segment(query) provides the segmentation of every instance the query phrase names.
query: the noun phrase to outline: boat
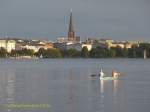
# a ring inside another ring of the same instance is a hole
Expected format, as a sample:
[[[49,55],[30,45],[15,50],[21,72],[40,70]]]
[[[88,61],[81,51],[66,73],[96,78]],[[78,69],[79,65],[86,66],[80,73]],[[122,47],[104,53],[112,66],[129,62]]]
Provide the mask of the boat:
[[[42,59],[43,59],[43,55],[41,54],[39,58]]]
[[[98,75],[96,74],[92,74],[89,76],[94,77],[98,77]]]
[[[100,77],[100,80],[117,80],[119,78],[109,77]]]
[[[120,77],[118,77],[120,73],[117,72],[113,70],[112,73],[112,77],[110,76],[106,76],[102,70],[102,67],[99,74],[100,76],[100,80],[116,80]]]

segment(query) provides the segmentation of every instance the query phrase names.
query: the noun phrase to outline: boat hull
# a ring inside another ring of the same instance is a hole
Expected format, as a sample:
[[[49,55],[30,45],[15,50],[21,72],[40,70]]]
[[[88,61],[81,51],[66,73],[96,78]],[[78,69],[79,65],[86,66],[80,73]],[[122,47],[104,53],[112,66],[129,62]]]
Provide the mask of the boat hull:
[[[119,78],[109,77],[100,77],[100,80],[117,80]]]

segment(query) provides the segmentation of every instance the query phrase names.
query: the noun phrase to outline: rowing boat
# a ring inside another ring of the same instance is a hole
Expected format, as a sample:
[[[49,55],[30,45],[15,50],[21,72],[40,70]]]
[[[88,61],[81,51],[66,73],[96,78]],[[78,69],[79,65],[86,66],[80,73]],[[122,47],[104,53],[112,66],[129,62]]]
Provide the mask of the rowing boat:
[[[113,77],[100,77],[100,80],[117,80],[119,78]]]

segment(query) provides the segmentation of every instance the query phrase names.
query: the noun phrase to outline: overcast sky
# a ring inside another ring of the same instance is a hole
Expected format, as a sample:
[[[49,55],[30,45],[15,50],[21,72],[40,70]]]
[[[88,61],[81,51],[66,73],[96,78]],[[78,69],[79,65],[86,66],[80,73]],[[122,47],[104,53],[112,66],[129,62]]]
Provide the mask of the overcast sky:
[[[75,26],[76,35],[79,35],[83,39],[87,37],[107,38],[111,38],[117,40],[134,40],[138,39],[142,40],[150,40],[150,0],[0,0],[0,38],[7,34],[8,36],[15,37],[23,37],[37,39],[48,39],[55,40],[58,36],[67,36],[70,9],[73,9],[73,14]]]

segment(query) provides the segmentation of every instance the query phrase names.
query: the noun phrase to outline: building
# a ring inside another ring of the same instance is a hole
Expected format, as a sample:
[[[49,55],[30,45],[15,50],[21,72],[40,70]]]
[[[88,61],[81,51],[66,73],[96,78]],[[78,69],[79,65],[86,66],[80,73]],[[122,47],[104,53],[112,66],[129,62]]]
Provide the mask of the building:
[[[109,44],[108,43],[108,48],[115,47],[119,47],[123,49],[124,48],[128,48],[126,49],[132,48],[132,45],[134,45],[128,42],[113,42]]]
[[[64,37],[61,37],[57,38],[57,43],[67,43],[68,39]]]
[[[12,52],[10,51],[15,50],[16,42],[13,40],[9,40],[5,39],[7,40],[0,40],[0,47],[2,47],[6,49],[7,51],[8,52]]]
[[[29,49],[34,51],[35,52],[39,52],[37,51],[41,48],[46,49],[52,49],[53,47],[53,43],[46,41],[41,41],[33,42],[35,41],[31,41],[29,42],[25,43],[27,42],[23,42],[19,43],[19,41],[16,45],[16,50]]]
[[[17,41],[12,40],[8,40],[7,43],[7,47],[6,48],[7,52],[12,52],[10,51],[15,50],[16,42]]]
[[[92,47],[92,44],[88,44],[84,43],[82,45],[82,49],[83,47],[87,47],[88,51],[91,51]]]
[[[80,37],[76,37],[74,28],[73,19],[72,11],[71,9],[70,18],[69,24],[68,35],[68,42],[76,43],[80,42]]]
[[[57,38],[57,42],[54,43],[54,47],[62,50],[72,49],[81,50],[82,48],[80,41],[80,37],[75,35],[75,33],[73,21],[73,15],[71,10],[69,24],[68,33],[68,37],[67,38],[63,37]]]
[[[77,51],[81,51],[82,49],[82,44],[78,43],[71,44],[67,43],[65,47],[67,48],[64,48],[68,50],[71,49],[76,49]]]

